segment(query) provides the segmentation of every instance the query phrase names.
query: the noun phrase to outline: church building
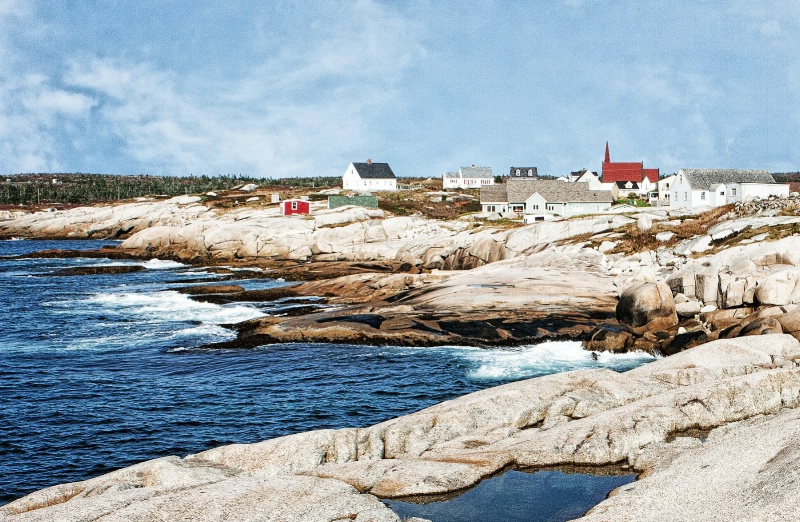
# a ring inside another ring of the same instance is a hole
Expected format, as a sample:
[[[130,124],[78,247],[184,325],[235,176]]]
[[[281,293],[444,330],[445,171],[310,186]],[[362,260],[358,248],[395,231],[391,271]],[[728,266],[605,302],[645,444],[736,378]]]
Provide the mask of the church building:
[[[657,183],[659,176],[659,168],[644,169],[643,162],[611,162],[608,142],[606,142],[605,157],[602,167],[602,181],[605,183],[628,182],[633,182],[648,187]]]

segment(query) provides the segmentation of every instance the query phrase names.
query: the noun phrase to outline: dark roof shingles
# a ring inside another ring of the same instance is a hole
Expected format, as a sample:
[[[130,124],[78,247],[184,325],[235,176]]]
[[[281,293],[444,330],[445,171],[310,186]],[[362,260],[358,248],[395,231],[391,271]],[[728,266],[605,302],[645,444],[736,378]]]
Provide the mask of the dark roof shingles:
[[[359,176],[363,179],[396,179],[395,175],[387,163],[352,163]]]

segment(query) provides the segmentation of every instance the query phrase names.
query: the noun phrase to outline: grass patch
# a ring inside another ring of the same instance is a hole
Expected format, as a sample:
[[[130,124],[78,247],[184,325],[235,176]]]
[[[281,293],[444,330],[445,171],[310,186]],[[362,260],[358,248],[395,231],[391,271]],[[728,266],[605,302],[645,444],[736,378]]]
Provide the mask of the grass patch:
[[[733,209],[735,205],[726,205],[708,211],[691,218],[686,219],[677,225],[655,222],[650,230],[645,231],[639,230],[636,223],[627,226],[620,230],[623,234],[614,249],[609,252],[629,255],[648,250],[655,250],[661,247],[673,247],[682,241],[696,236],[705,235],[710,228],[727,218]],[[658,241],[655,237],[658,233],[670,231],[675,234],[669,241]]]
[[[473,198],[466,198],[456,201],[441,201],[441,198],[429,195],[421,191],[415,191],[383,192],[378,194],[379,200],[378,205],[380,209],[397,216],[402,216],[419,214],[429,219],[451,220],[466,214],[480,212],[481,208],[478,190],[462,191],[475,197]]]

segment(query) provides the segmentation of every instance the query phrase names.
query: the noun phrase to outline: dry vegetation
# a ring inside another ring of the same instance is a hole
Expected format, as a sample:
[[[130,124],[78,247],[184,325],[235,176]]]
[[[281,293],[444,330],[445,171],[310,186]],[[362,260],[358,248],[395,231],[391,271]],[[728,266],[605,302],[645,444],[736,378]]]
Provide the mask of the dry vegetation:
[[[635,223],[627,226],[622,231],[623,235],[611,253],[620,253],[628,255],[648,250],[656,250],[660,247],[671,247],[686,239],[705,234],[713,226],[727,218],[733,210],[733,205],[725,205],[700,214],[693,218],[685,219],[678,224],[654,222],[652,229],[645,231],[639,230]],[[658,232],[671,232],[675,234],[669,241],[658,241],[655,237]]]

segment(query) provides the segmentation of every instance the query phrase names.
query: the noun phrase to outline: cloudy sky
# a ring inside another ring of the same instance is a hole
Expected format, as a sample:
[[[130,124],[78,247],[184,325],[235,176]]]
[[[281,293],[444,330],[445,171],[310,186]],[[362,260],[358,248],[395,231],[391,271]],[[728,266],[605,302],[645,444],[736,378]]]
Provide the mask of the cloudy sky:
[[[0,0],[0,172],[74,172],[188,175],[243,174],[260,177],[342,174],[350,161],[387,161],[399,176],[437,176],[466,164],[490,166],[499,174],[514,166],[538,166],[540,173],[558,175],[584,167],[599,171],[606,141],[610,142],[612,161],[642,161],[667,173],[686,167],[764,168],[776,172],[800,170],[800,3],[793,1],[614,0],[467,1],[463,2],[354,0],[317,1],[41,0]]]

